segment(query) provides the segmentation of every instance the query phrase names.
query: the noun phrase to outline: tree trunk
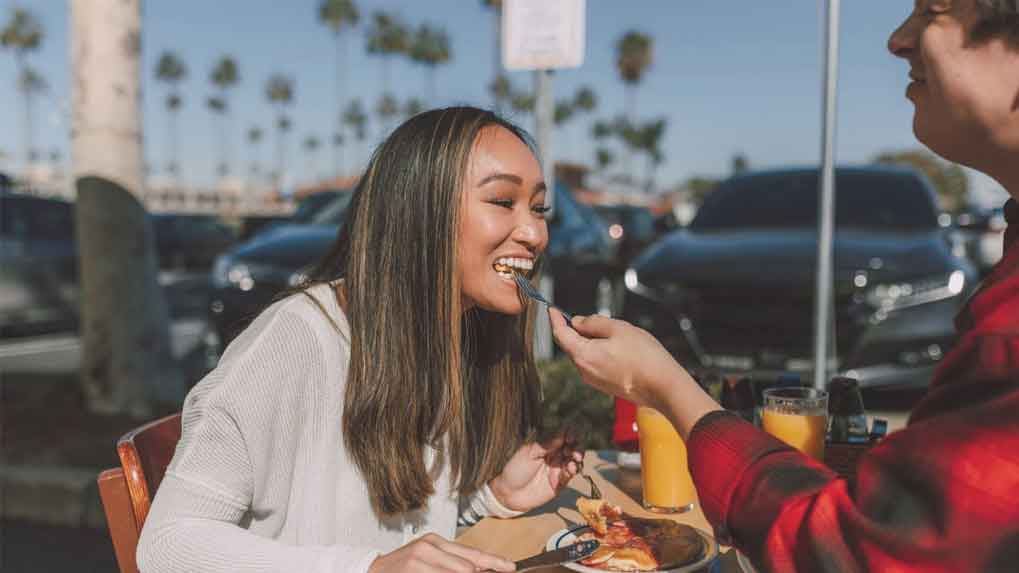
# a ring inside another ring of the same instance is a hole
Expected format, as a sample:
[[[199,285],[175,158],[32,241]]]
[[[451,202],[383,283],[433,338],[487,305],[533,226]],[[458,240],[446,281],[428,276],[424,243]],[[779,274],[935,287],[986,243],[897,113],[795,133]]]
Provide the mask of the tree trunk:
[[[34,133],[32,101],[32,94],[31,87],[27,85],[21,86],[21,81],[27,70],[27,66],[23,55],[20,51],[15,51],[18,73],[18,89],[22,92],[24,108],[23,138],[24,146],[23,153],[24,157],[26,174],[34,162]]]
[[[493,54],[493,84],[498,79],[501,74],[502,63],[501,46],[501,7],[495,6],[493,9],[493,39],[494,43]],[[495,113],[502,114],[502,98],[493,93],[493,105]]]
[[[342,114],[345,107],[345,89],[343,78],[346,62],[346,47],[345,36],[336,32],[336,59],[335,82],[337,114],[335,118],[338,132],[342,123]],[[342,151],[339,146],[334,145],[333,158],[333,166],[334,176],[338,178],[341,176],[344,170],[343,163]]]
[[[154,402],[180,403],[183,397],[183,378],[171,354],[167,305],[157,282],[157,264],[152,227],[140,198],[142,194],[142,150],[139,71],[140,49],[140,0],[71,0],[71,13],[73,125],[72,133],[73,170],[77,193],[76,221],[81,281],[81,333],[83,350],[80,377],[90,410],[102,413],[124,413],[141,418],[151,415]]]

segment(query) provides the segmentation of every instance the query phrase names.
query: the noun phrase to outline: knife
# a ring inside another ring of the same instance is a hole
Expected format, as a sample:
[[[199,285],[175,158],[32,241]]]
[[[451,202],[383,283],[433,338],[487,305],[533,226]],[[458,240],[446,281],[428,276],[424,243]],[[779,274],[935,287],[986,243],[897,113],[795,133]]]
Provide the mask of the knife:
[[[560,565],[581,560],[591,555],[600,545],[597,540],[587,540],[554,550],[546,552],[515,562],[517,572]]]

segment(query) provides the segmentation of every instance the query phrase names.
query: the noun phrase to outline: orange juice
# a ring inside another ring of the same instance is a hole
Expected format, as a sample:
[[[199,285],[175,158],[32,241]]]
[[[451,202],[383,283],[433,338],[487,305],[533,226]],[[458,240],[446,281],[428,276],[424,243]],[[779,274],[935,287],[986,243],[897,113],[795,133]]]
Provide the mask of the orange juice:
[[[685,445],[675,429],[666,417],[653,409],[639,406],[637,414],[638,437],[640,446],[643,505],[652,511],[665,512],[678,512],[690,510],[697,495],[687,465],[687,453]]]
[[[827,422],[827,418],[825,414],[813,415],[790,413],[784,413],[764,408],[762,414],[762,426],[766,432],[798,450],[818,460],[823,460],[825,436]]]

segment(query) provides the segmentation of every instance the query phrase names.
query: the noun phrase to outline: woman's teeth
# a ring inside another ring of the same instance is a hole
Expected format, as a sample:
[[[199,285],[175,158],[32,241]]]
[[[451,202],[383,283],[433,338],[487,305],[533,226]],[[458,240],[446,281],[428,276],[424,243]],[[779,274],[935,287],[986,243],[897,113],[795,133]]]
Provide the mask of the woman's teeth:
[[[527,275],[533,268],[533,261],[529,259],[519,258],[504,257],[496,260],[493,266],[497,273],[505,278],[512,279],[515,273]]]

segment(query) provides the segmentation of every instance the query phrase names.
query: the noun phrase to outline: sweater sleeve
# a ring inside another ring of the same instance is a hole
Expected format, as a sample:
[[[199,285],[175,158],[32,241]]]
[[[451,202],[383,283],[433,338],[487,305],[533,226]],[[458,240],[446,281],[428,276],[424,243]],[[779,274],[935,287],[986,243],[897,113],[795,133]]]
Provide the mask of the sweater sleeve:
[[[264,404],[281,398],[263,390],[268,386],[283,388],[307,373],[290,362],[300,362],[302,352],[314,351],[314,340],[309,345],[310,327],[294,315],[266,312],[259,332],[245,332],[237,347],[229,349],[220,365],[192,390],[184,404],[182,437],[141,532],[137,554],[139,569],[147,573],[186,571],[217,573],[238,572],[341,572],[363,573],[380,553],[372,548],[340,545],[295,545],[254,534],[243,526],[251,518],[252,504],[258,482],[266,477],[257,475],[255,460],[272,444],[254,429],[252,412],[265,411]]]
[[[526,512],[512,510],[504,506],[495,496],[487,483],[481,489],[468,496],[460,497],[460,514],[458,520],[458,526],[469,526],[475,524],[485,517],[513,518]]]

